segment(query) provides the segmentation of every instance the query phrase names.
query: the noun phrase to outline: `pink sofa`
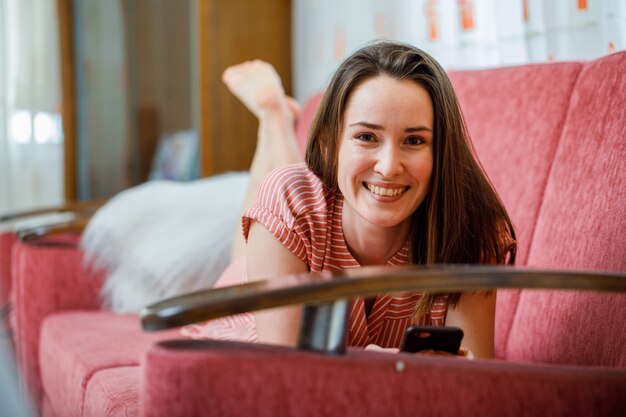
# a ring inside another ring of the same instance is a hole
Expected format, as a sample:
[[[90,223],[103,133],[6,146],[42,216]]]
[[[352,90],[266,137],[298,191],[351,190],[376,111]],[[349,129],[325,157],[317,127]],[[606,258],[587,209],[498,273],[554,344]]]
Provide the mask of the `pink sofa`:
[[[155,342],[176,337],[176,330],[152,334],[140,332],[138,317],[118,315],[99,309],[98,291],[102,278],[91,276],[81,268],[81,253],[75,248],[52,248],[17,242],[13,254],[13,283],[15,290],[15,334],[21,369],[45,416],[137,415],[154,416],[229,415],[412,415],[416,410],[439,415],[613,415],[626,408],[626,296],[622,294],[527,290],[499,290],[496,322],[496,354],[500,360],[477,361],[404,355],[396,356],[351,350],[345,357],[331,357],[281,348],[222,342]],[[458,71],[451,74],[477,154],[508,209],[517,228],[519,241],[518,265],[547,268],[586,269],[626,272],[626,128],[626,53],[621,52],[590,62],[551,63],[478,71]],[[316,103],[305,109],[303,119],[309,120]]]

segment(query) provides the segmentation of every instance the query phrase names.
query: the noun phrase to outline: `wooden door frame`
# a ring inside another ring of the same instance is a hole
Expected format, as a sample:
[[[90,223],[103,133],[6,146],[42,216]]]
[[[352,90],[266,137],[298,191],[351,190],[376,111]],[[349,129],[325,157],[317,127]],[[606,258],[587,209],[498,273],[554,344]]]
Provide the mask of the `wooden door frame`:
[[[64,142],[64,188],[65,200],[69,202],[77,200],[77,122],[76,118],[77,112],[75,81],[74,24],[72,0],[56,0],[59,36],[61,87],[61,111]]]
[[[212,25],[208,24],[213,19],[215,12],[215,5],[213,0],[197,0],[197,43],[197,73],[199,90],[198,103],[198,142],[200,161],[200,177],[206,177],[215,174],[214,151],[211,141],[211,133],[215,127],[212,124],[213,119],[210,115],[213,113],[212,104],[210,93],[211,89],[211,70],[212,66],[211,55],[208,45],[212,36],[211,31]]]

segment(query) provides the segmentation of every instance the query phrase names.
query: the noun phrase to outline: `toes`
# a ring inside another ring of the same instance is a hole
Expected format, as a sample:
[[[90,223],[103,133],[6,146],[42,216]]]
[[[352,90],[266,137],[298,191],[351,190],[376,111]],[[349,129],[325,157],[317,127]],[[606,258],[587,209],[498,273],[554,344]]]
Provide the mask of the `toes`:
[[[231,84],[236,81],[235,80],[238,70],[237,72],[237,67],[230,67],[225,70],[224,71],[222,75],[222,81],[227,84]]]

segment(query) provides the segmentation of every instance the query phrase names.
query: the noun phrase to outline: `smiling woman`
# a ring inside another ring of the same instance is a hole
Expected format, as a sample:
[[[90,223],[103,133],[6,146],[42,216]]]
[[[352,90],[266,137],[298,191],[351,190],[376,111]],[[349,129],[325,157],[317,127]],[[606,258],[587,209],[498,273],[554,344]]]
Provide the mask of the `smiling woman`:
[[[232,257],[237,259],[221,278],[218,286],[312,271],[341,270],[369,265],[399,266],[409,264],[462,263],[513,263],[515,258],[515,236],[509,217],[473,156],[454,91],[443,69],[429,55],[414,47],[397,43],[380,42],[361,48],[340,65],[324,95],[310,133],[305,163],[301,162],[295,146],[293,119],[298,112],[286,97],[271,65],[261,62],[246,63],[226,71],[224,81],[260,120],[259,135],[243,219],[243,236],[249,240],[246,248],[235,245]],[[356,299],[350,310],[348,343],[352,346],[398,348],[406,328],[414,324],[460,326],[466,334],[461,347],[479,357],[493,357],[495,293],[432,294],[412,293],[380,294],[372,299]],[[298,306],[261,312],[225,322],[241,339],[295,345],[301,312]]]

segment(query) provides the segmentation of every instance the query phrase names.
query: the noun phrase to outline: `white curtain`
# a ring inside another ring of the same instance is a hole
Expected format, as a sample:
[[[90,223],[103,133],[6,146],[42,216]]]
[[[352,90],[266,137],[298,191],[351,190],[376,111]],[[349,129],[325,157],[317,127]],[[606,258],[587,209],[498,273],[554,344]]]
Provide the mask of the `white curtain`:
[[[296,99],[304,100],[313,92],[322,89],[338,63],[353,50],[375,39],[390,39],[411,43],[429,52],[446,68],[480,68],[557,60],[571,60],[592,59],[626,48],[626,0],[346,0],[339,2],[332,0],[294,0],[293,15],[293,46]]]
[[[63,143],[60,113],[61,100],[60,85],[59,52],[56,6],[55,0],[0,0],[0,208],[0,212],[57,204],[63,201]]]
[[[9,207],[8,201],[9,189],[9,172],[7,164],[8,142],[7,144],[6,109],[6,71],[7,61],[5,55],[6,55],[5,16],[5,10],[4,0],[0,0],[0,212],[6,211]]]

